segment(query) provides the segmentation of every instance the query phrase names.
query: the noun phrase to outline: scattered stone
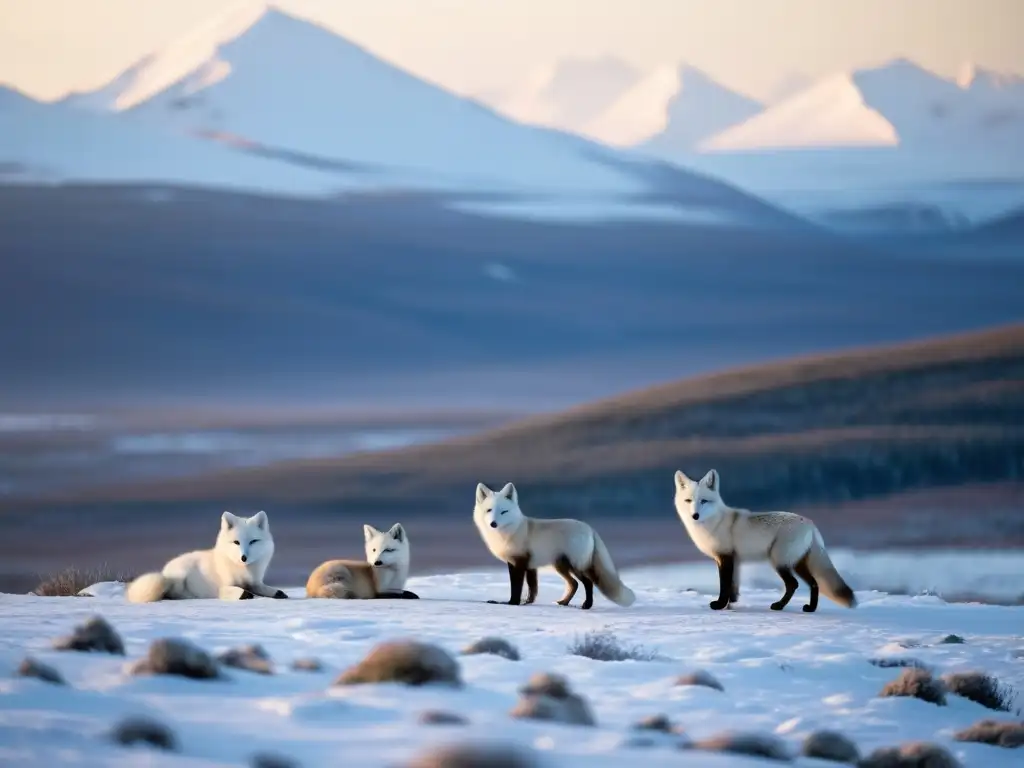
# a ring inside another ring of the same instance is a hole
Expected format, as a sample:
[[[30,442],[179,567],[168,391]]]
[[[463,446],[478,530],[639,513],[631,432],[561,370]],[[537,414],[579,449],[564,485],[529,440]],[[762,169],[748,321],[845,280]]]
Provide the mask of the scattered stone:
[[[855,743],[843,734],[834,731],[823,730],[810,733],[802,744],[801,754],[807,757],[811,757],[840,763],[857,764],[860,759],[860,752]]]
[[[128,717],[115,726],[110,735],[111,739],[117,743],[127,746],[143,743],[167,751],[177,751],[176,739],[173,733],[168,727],[157,721],[143,717]]]
[[[294,660],[291,665],[292,670],[297,671],[318,672],[324,669],[323,665],[318,659],[310,657],[305,658],[299,658]]]
[[[281,755],[273,753],[258,753],[251,758],[250,763],[251,768],[299,768],[299,763],[291,758]]]
[[[407,764],[407,768],[541,768],[542,764],[533,751],[513,744],[493,743],[468,743],[464,744],[434,747],[416,757]]]
[[[1016,692],[1008,686],[1004,685],[992,676],[985,673],[974,671],[944,674],[941,679],[949,693],[968,699],[989,709],[996,711],[1008,712],[1013,710],[1013,705],[1016,698]]]
[[[859,764],[860,768],[963,768],[960,762],[945,748],[935,744],[924,742],[911,742],[895,747],[882,748],[873,752]]]
[[[510,643],[503,638],[495,637],[485,637],[475,642],[464,648],[461,652],[462,655],[490,654],[500,656],[509,660],[515,661],[519,661],[521,657],[518,650]]]
[[[125,651],[123,642],[119,635],[105,619],[98,615],[90,618],[82,624],[75,627],[71,634],[54,641],[53,646],[56,650],[64,650],[90,652],[94,651],[125,656]]]
[[[879,693],[879,697],[912,697],[940,706],[946,706],[945,688],[941,681],[935,679],[929,671],[921,669],[905,669],[900,676],[886,684]]]
[[[667,716],[661,714],[645,717],[633,725],[634,730],[659,732],[669,734],[680,732],[682,731],[671,722]]]
[[[982,743],[1005,748],[1016,748],[1024,746],[1024,723],[985,719],[956,733],[954,737],[957,741]]]
[[[966,642],[963,637],[955,634],[948,634],[939,641],[939,644],[963,644]]]
[[[419,715],[418,722],[425,725],[469,725],[469,720],[460,714],[437,710],[426,710]]]
[[[509,713],[513,718],[541,720],[581,726],[592,726],[597,724],[586,700],[571,691],[566,678],[554,674],[538,673],[531,677],[527,683],[520,689],[521,698]]]
[[[462,683],[458,661],[440,646],[414,641],[393,641],[379,644],[360,662],[342,673],[335,681],[334,685],[349,685],[373,683],[396,682],[414,686],[437,683],[461,687]]]
[[[265,675],[273,674],[273,669],[268,653],[259,644],[252,644],[226,650],[217,656],[217,661],[223,665]]]
[[[680,686],[700,686],[709,688],[724,692],[724,687],[715,677],[705,670],[697,670],[681,676],[677,679],[675,685]]]
[[[790,762],[793,758],[785,742],[774,734],[746,733],[725,733],[717,736],[695,742],[682,748],[730,753],[758,757],[780,761]]]
[[[213,658],[205,651],[185,639],[165,638],[156,640],[149,647],[147,656],[137,661],[130,667],[129,672],[134,675],[175,675],[193,679],[214,679],[221,676],[221,672]]]
[[[38,679],[45,682],[58,685],[67,685],[61,673],[51,666],[36,660],[30,657],[26,657],[21,663],[16,671],[17,676]]]

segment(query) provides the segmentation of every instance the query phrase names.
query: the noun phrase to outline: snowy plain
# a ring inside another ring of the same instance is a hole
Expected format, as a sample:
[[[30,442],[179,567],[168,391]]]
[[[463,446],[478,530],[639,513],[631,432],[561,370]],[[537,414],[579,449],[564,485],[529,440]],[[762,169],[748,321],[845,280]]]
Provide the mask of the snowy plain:
[[[918,660],[940,673],[978,668],[1024,691],[1024,608],[947,603],[935,595],[896,596],[861,588],[859,608],[847,611],[823,599],[817,614],[803,614],[803,589],[783,614],[767,609],[779,592],[756,568],[744,569],[741,601],[733,611],[713,612],[707,606],[715,567],[704,563],[626,571],[623,578],[638,594],[634,607],[621,609],[598,596],[591,612],[552,604],[562,589],[557,575],[541,571],[539,602],[532,606],[488,605],[484,600],[508,598],[505,568],[410,579],[420,601],[336,601],[280,600],[167,602],[144,606],[125,604],[120,584],[101,584],[87,591],[97,596],[74,599],[0,594],[0,763],[24,766],[75,765],[219,766],[247,764],[257,752],[287,756],[300,765],[399,766],[434,745],[474,741],[513,742],[534,750],[542,766],[676,765],[709,766],[772,764],[756,758],[678,750],[670,735],[651,748],[628,747],[634,722],[663,713],[697,739],[728,731],[775,733],[796,752],[807,733],[825,727],[852,737],[863,753],[917,739],[946,745],[966,766],[1019,766],[1020,751],[954,741],[951,734],[984,718],[1017,719],[952,695],[944,707],[906,698],[878,698],[877,693],[901,670],[874,666],[868,660],[889,657]],[[458,656],[464,688],[404,687],[394,684],[332,687],[334,679],[381,641],[408,638],[434,643],[454,653],[483,636],[501,636],[519,648],[519,662],[492,655]],[[217,681],[128,676],[123,668],[159,637],[185,638],[210,652],[258,642],[272,658],[276,672],[270,677],[231,668]],[[559,672],[591,705],[598,727],[573,726],[509,718],[519,688],[534,672]],[[124,638],[128,656],[53,651],[50,643],[96,613],[106,618]],[[151,715],[171,727],[179,741],[179,753],[114,746],[106,736],[116,722],[127,715]],[[639,645],[656,656],[651,660],[599,661],[570,654],[569,647],[588,632],[611,632],[626,647]],[[918,560],[917,575],[934,570],[933,583],[986,568],[987,556],[944,554]],[[11,676],[26,654],[57,668],[69,682],[66,687]],[[885,566],[881,554],[858,571],[852,552],[836,559],[856,587]],[[1020,586],[1022,554],[1004,552],[990,578]],[[678,675],[704,669],[720,681],[725,691],[674,684]],[[424,710],[441,710],[468,718],[468,726],[419,724]],[[293,659],[319,658],[323,672],[292,671]],[[964,637],[964,644],[939,643],[950,632]],[[829,765],[809,758],[796,758],[797,765]]]

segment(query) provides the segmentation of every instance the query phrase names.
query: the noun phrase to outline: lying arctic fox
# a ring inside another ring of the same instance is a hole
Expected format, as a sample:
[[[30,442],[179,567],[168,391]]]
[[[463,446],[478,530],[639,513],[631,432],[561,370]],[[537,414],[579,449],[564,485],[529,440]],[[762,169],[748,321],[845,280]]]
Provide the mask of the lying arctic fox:
[[[386,532],[382,532],[369,525],[364,525],[366,561],[348,560],[331,560],[323,563],[311,573],[306,586],[307,598],[360,599],[418,599],[418,595],[404,589],[410,566],[410,549],[408,537],[401,524],[397,523]]]
[[[126,598],[131,602],[142,603],[173,599],[213,598],[230,599],[251,599],[257,596],[273,598],[288,598],[283,591],[264,584],[263,579],[274,552],[274,542],[266,512],[262,511],[249,518],[240,517],[226,511],[221,516],[221,526],[213,549],[185,553],[169,561],[161,572],[144,574],[130,583],[126,590]]]

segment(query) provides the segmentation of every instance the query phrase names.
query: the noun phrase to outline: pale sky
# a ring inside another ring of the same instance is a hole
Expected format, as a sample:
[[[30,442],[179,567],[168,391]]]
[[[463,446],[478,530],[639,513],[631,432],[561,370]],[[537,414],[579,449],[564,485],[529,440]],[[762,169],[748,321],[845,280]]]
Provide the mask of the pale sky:
[[[795,72],[815,77],[831,71],[875,64],[903,55],[941,74],[954,77],[964,60],[1001,71],[1024,74],[1024,0],[279,0],[274,6],[315,20],[408,70],[463,93],[490,90],[513,84],[532,69],[564,56],[614,55],[642,68],[684,61],[703,69],[726,85],[763,98],[782,80]],[[98,87],[150,51],[160,47],[237,0],[0,0],[0,83],[10,83],[38,98],[55,99],[69,90]]]

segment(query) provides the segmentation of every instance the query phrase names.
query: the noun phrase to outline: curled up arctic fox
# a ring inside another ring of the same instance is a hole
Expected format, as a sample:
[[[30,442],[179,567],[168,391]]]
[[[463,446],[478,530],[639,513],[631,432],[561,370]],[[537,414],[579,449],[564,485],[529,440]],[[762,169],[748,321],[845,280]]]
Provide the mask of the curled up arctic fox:
[[[312,572],[307,581],[306,592],[308,598],[361,599],[418,599],[418,595],[404,589],[410,566],[410,545],[407,533],[399,522],[383,532],[364,524],[365,561],[351,560],[331,560],[323,563]]]
[[[813,521],[797,514],[781,511],[757,512],[729,507],[722,501],[718,471],[712,469],[697,483],[678,470],[675,474],[675,507],[684,527],[698,549],[719,564],[720,596],[709,604],[713,610],[722,610],[738,600],[739,562],[747,560],[770,562],[784,583],[785,591],[781,599],[771,605],[772,610],[780,611],[788,605],[799,585],[797,575],[810,589],[810,600],[803,608],[804,612],[814,612],[818,605],[819,591],[837,604],[852,609],[856,604],[855,595],[834,566],[827,552],[821,535]]]

